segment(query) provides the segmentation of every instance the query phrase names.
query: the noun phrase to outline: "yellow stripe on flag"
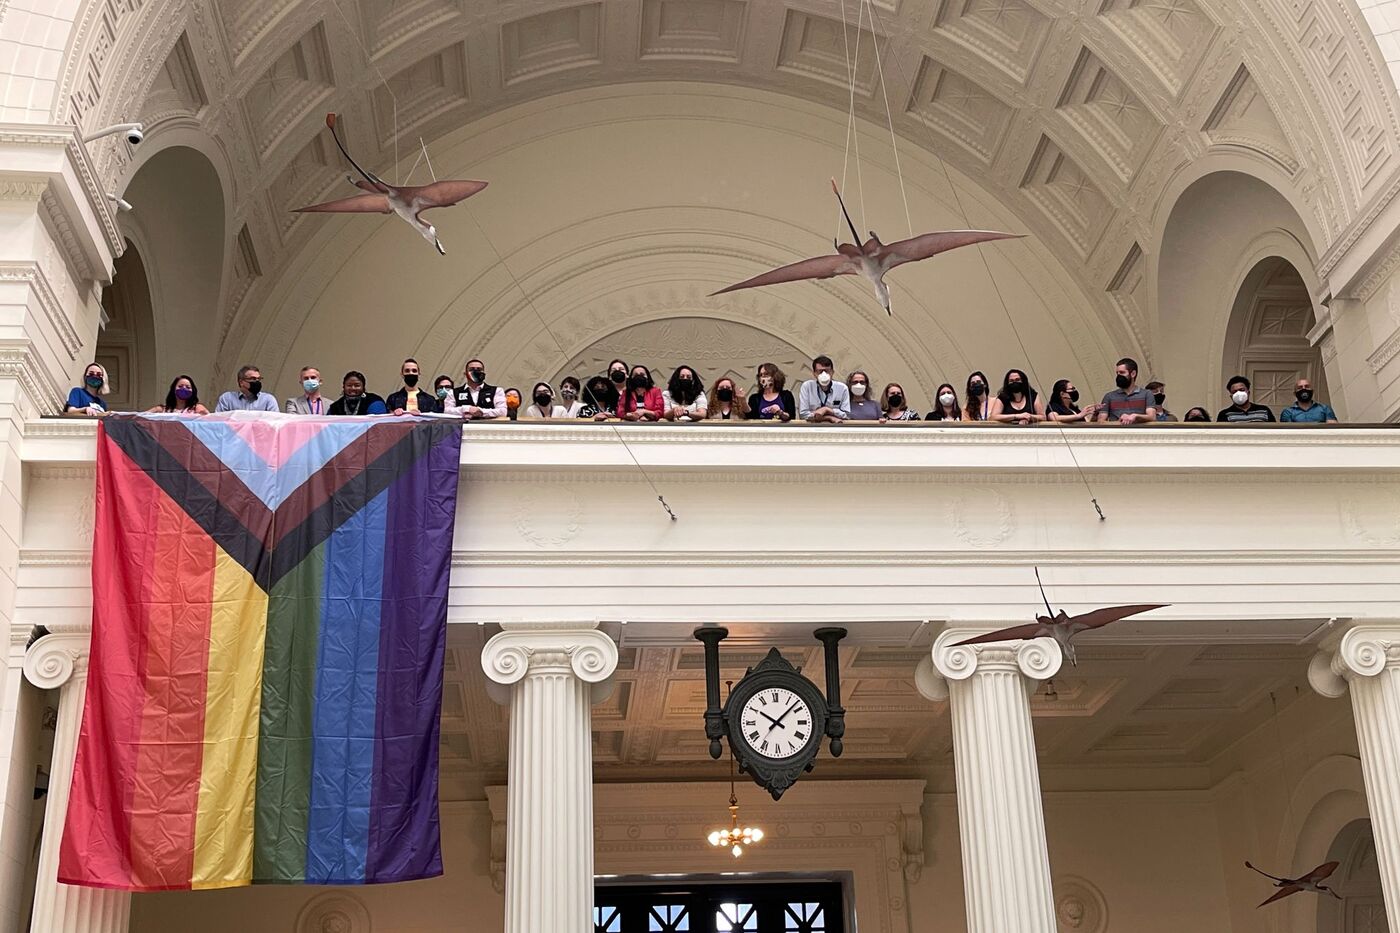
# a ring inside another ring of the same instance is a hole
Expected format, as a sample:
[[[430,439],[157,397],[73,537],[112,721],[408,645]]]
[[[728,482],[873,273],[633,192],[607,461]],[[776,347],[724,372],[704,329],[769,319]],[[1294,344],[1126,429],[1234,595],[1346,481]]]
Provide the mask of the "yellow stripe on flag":
[[[216,556],[209,644],[203,759],[196,824],[192,887],[196,889],[248,884],[252,876],[255,791],[264,648],[268,603],[267,594],[257,586],[246,570],[219,548]]]

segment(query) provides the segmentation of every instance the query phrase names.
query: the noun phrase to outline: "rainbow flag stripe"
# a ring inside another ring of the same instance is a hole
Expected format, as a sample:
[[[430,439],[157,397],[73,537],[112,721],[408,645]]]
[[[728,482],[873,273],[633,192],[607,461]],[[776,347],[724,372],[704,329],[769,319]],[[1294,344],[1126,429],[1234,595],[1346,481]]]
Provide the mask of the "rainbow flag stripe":
[[[426,417],[318,418],[238,413],[199,419],[152,416],[111,416],[99,427],[93,572],[94,617],[89,682],[60,859],[60,882],[132,890],[203,889],[262,883],[363,884],[415,879],[442,874],[438,808],[438,749],[449,571],[461,442],[460,425]]]

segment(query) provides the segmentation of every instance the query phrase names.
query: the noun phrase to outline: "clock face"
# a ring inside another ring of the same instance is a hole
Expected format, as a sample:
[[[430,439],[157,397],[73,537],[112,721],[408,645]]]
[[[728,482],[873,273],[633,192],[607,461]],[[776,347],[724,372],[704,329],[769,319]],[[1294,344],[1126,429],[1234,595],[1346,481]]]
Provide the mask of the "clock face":
[[[755,694],[743,705],[741,721],[743,739],[752,750],[768,758],[780,760],[796,756],[814,740],[813,716],[806,702],[793,691],[783,687],[768,687]]]

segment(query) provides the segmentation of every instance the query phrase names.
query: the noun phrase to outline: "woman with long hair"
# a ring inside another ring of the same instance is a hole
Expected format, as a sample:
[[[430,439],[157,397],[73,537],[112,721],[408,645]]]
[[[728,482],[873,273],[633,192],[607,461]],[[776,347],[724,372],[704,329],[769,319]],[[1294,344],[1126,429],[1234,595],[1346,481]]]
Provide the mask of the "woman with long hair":
[[[748,399],[748,418],[789,422],[797,416],[796,401],[791,392],[785,388],[785,375],[775,363],[766,362],[757,367],[756,376],[758,388]]]
[[[966,401],[963,411],[963,420],[972,421],[984,421],[989,420],[991,400],[990,395],[990,384],[985,375],[980,371],[975,371],[969,375],[965,385]]]
[[[932,421],[963,421],[963,416],[955,389],[950,383],[943,383],[938,388],[934,397],[934,407],[926,415],[925,420]]]
[[[889,383],[881,394],[880,404],[882,414],[880,419],[880,423],[919,420],[919,415],[917,411],[909,407],[907,396],[899,383]]]
[[[1009,369],[1004,377],[1003,386],[991,403],[989,415],[991,420],[1003,423],[1026,424],[1036,423],[1045,420],[1045,408],[1024,372],[1018,369]]]
[[[209,415],[207,408],[200,403],[196,385],[191,376],[180,374],[171,383],[163,404],[147,410],[152,413],[170,413],[186,415]]]
[[[1053,386],[1050,399],[1046,407],[1046,420],[1062,423],[1084,422],[1091,419],[1095,411],[1095,406],[1090,405],[1082,411],[1078,405],[1079,392],[1070,379],[1061,379],[1056,381]]]
[[[743,420],[749,418],[749,411],[745,399],[731,377],[727,376],[718,377],[711,388],[706,418],[718,420]]]
[[[709,403],[700,378],[692,366],[680,365],[674,371],[663,394],[663,405],[664,417],[669,421],[691,421],[704,419]]]

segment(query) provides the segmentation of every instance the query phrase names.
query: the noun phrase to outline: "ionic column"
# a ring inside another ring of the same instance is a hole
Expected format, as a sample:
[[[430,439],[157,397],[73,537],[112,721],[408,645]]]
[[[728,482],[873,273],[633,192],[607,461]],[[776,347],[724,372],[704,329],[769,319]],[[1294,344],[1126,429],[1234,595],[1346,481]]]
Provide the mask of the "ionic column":
[[[595,687],[611,675],[619,660],[615,643],[592,625],[539,625],[509,624],[484,647],[481,664],[494,682],[510,686],[509,758],[507,791],[505,933],[593,933],[593,811],[590,708]]]
[[[1376,849],[1389,929],[1400,930],[1400,622],[1357,623],[1315,656],[1309,666],[1309,682],[1319,694],[1334,698],[1350,691],[1373,837]]]
[[[125,892],[62,884],[57,881],[60,846],[66,815],[87,684],[88,632],[45,635],[32,645],[24,658],[24,677],[41,689],[59,688],[58,709],[30,933],[127,933],[131,895]]]
[[[968,932],[975,933],[1056,933],[1056,920],[1029,698],[1039,682],[1056,674],[1063,660],[1059,646],[1050,639],[956,647],[952,643],[979,634],[978,630],[948,629],[936,639],[932,653],[915,674],[920,691],[931,700],[949,699],[952,718],[959,821]]]

